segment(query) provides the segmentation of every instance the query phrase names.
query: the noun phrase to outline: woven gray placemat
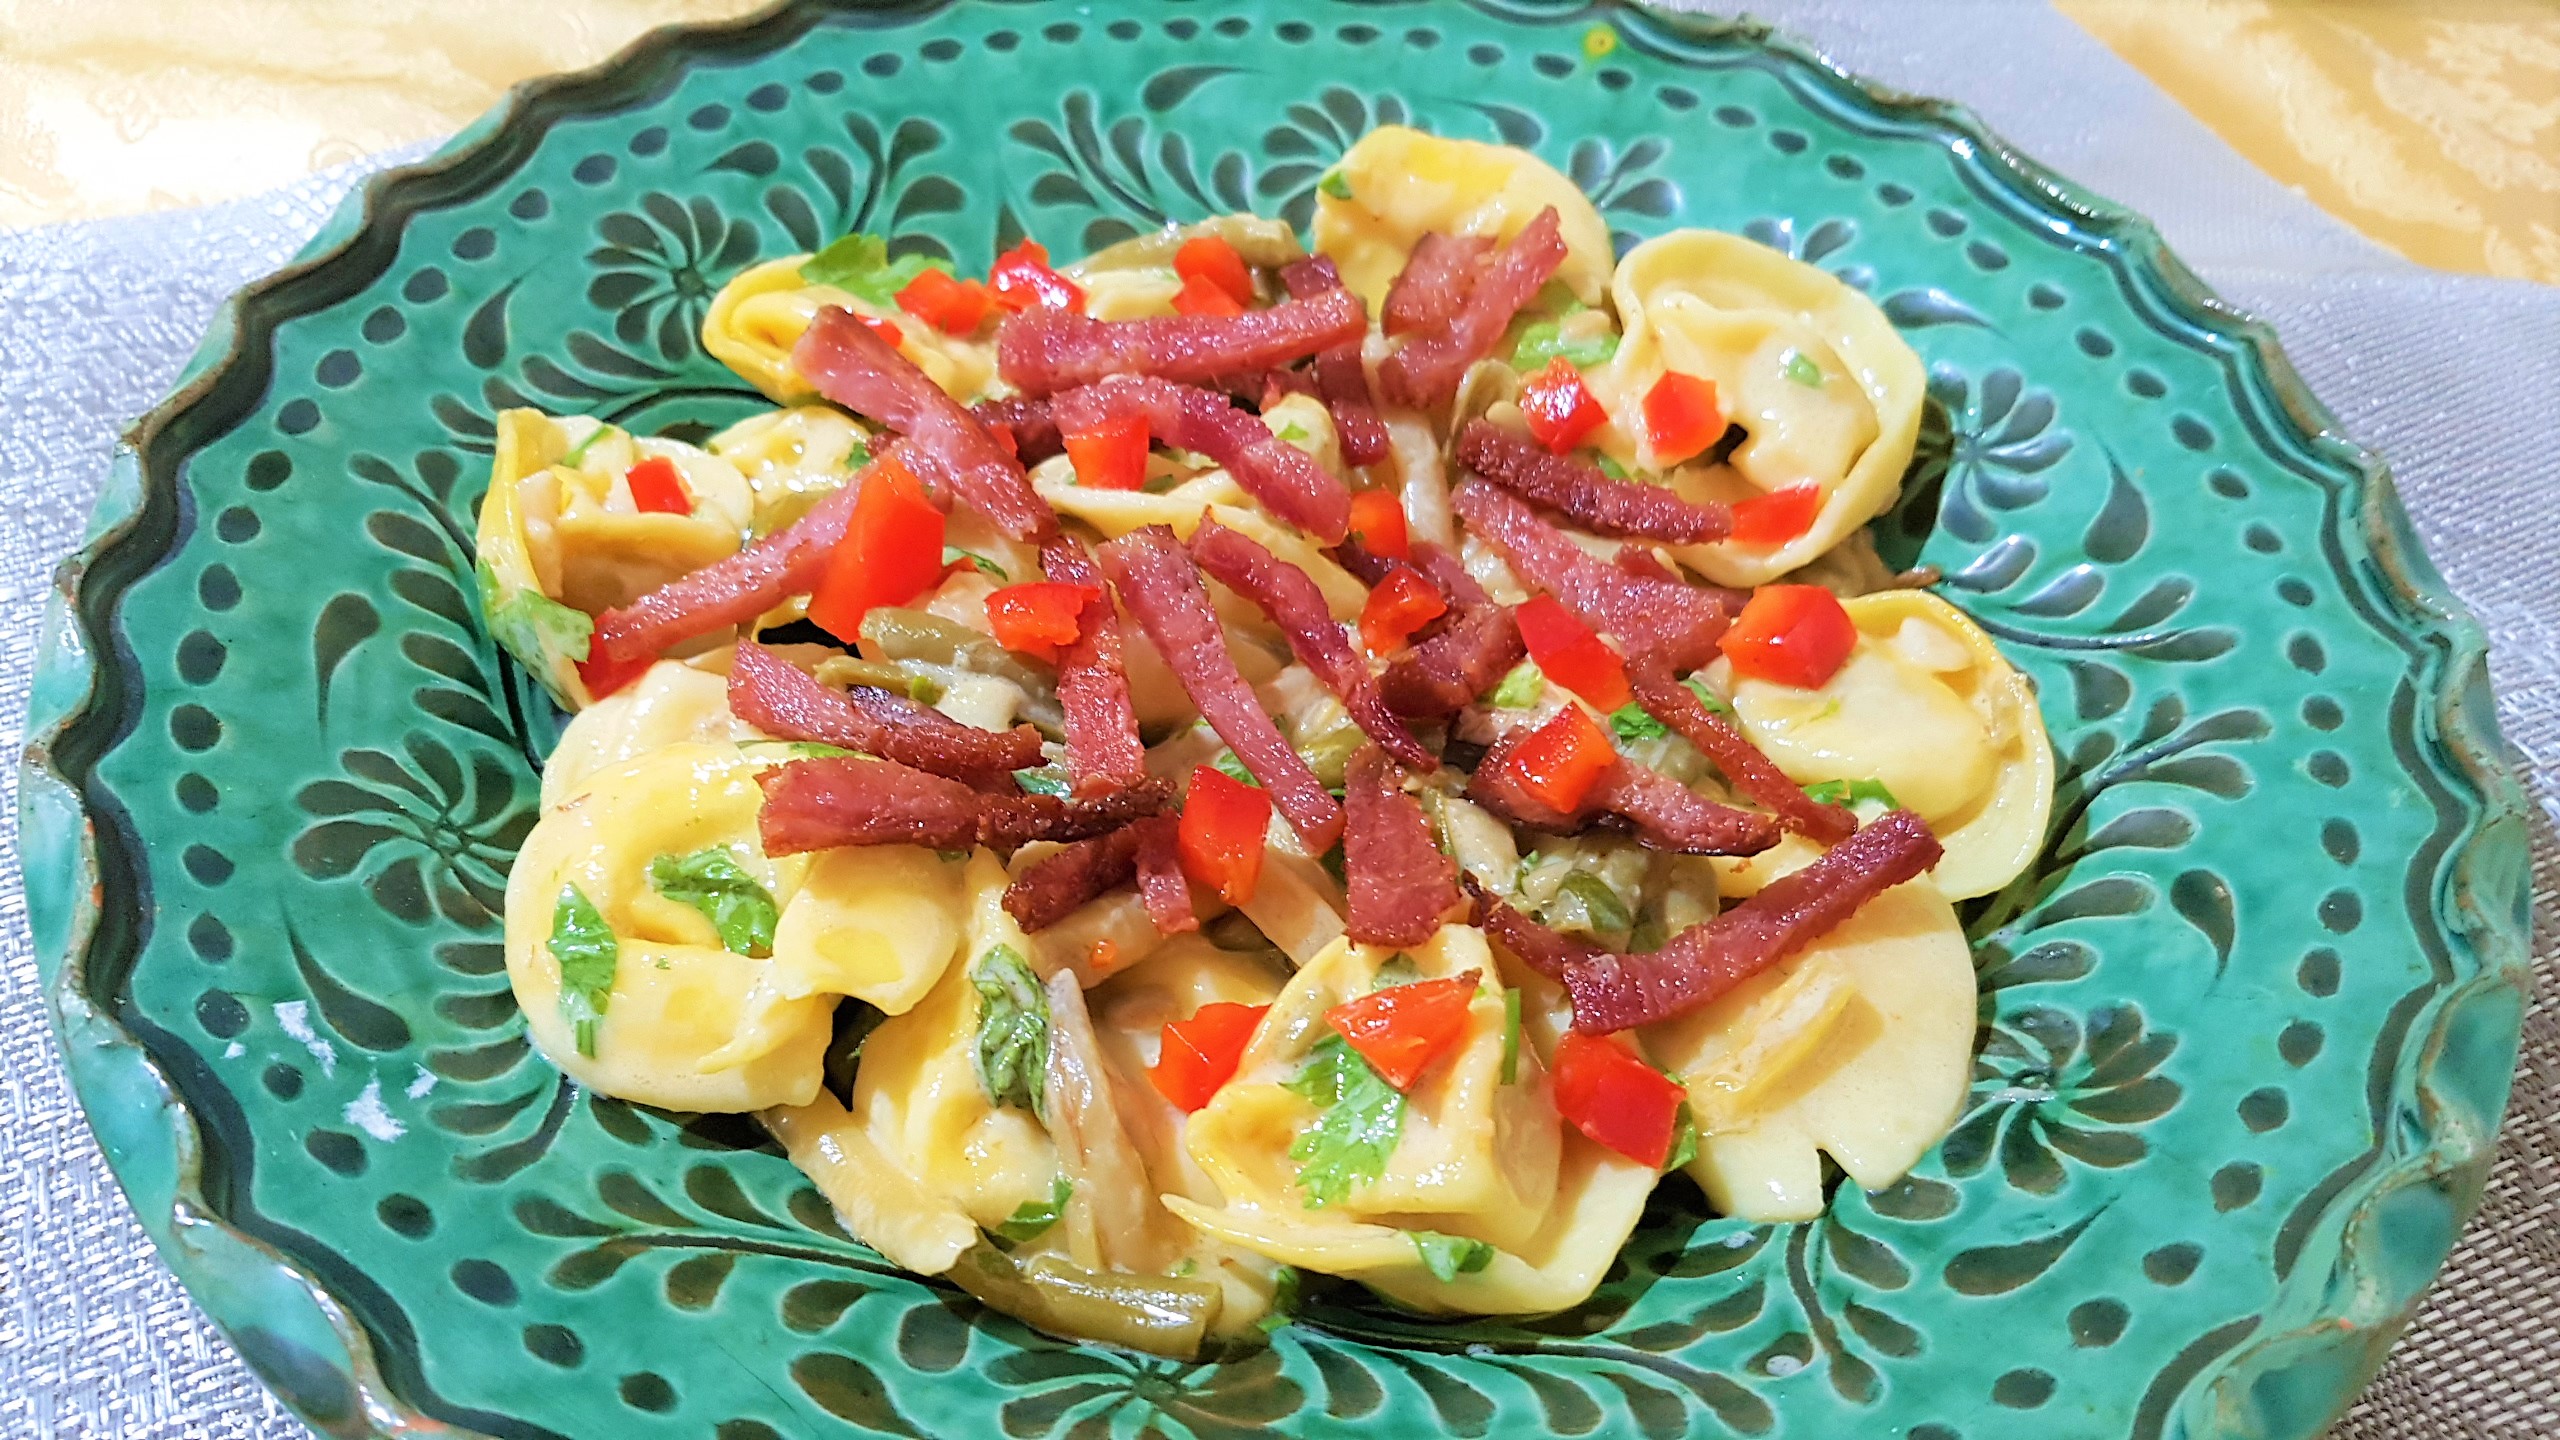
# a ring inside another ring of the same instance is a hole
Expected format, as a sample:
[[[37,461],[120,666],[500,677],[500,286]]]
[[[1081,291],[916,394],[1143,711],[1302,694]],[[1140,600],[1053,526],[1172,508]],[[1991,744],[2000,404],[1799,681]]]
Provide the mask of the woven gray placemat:
[[[1961,95],[2030,155],[2157,219],[2184,257],[2234,300],[2276,322],[2295,361],[2352,434],[2391,457],[2427,548],[2491,633],[2500,715],[2534,786],[2538,954],[2547,981],[2560,925],[2560,853],[2549,821],[2560,813],[2560,460],[2544,436],[2560,419],[2560,290],[2421,272],[2371,246],[2256,171],[2142,79],[2037,0],[1977,0],[1915,8],[1851,0],[1757,5],[1859,71],[1918,92]],[[244,1368],[149,1249],[63,1081],[37,991],[13,840],[0,873],[0,1434],[37,1440],[262,1440],[304,1433]],[[118,430],[165,389],[224,294],[285,261],[341,194],[369,169],[403,155],[352,166],[234,206],[0,234],[0,622],[0,741],[15,755],[51,566],[76,543]],[[2560,1014],[2547,1004],[2530,1018],[2516,1100],[2484,1206],[2405,1343],[2334,1440],[2547,1440],[2560,1432]],[[15,817],[14,765],[0,767],[0,808]],[[2031,56],[2035,64],[1981,65],[1979,56]]]

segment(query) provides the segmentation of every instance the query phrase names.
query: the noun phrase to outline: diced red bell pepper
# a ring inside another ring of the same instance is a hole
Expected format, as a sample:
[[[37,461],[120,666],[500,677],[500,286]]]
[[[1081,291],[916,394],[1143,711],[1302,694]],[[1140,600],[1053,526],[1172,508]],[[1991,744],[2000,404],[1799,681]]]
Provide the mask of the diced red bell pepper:
[[[1351,499],[1350,535],[1372,556],[1401,561],[1410,559],[1411,549],[1407,517],[1399,497],[1394,491],[1382,489],[1356,492]]]
[[[1579,371],[1561,356],[1551,360],[1546,369],[1525,383],[1519,402],[1532,436],[1554,453],[1568,453],[1609,420],[1607,412],[1586,387]]]
[[[630,662],[617,662],[608,657],[601,645],[591,645],[588,658],[576,664],[577,674],[591,701],[601,700],[623,688],[650,669],[659,657],[646,654]]]
[[[926,268],[896,294],[900,307],[951,335],[971,335],[985,320],[995,304],[993,295],[981,282],[959,279],[938,268]]]
[[[1206,280],[1225,292],[1240,308],[1249,306],[1255,298],[1253,280],[1246,262],[1229,241],[1213,235],[1202,235],[1186,241],[1177,250],[1174,263],[1175,272],[1187,283],[1196,280]]]
[[[1569,705],[1513,749],[1509,760],[1521,784],[1534,798],[1562,813],[1576,812],[1598,780],[1618,758],[1609,733],[1581,707]]]
[[[997,304],[1016,313],[1041,306],[1082,312],[1086,299],[1085,292],[1076,283],[1050,266],[1048,251],[1037,242],[1027,238],[997,259],[990,271],[988,287]]]
[[[1148,1073],[1159,1094],[1185,1113],[1197,1112],[1234,1076],[1243,1052],[1270,1006],[1215,1001],[1201,1006],[1191,1018],[1163,1025],[1159,1059]]]
[[[1763,548],[1774,548],[1802,536],[1811,528],[1822,507],[1824,497],[1818,483],[1807,481],[1733,503],[1730,537],[1735,543]]]
[[[1576,694],[1603,712],[1615,711],[1633,699],[1622,658],[1592,630],[1551,596],[1540,594],[1516,608],[1514,616],[1530,657],[1546,677]]]
[[[1408,566],[1398,565],[1369,593],[1359,619],[1360,636],[1371,653],[1383,656],[1401,648],[1411,635],[1447,611],[1447,600],[1423,577]]]
[[[903,331],[894,321],[862,315],[856,315],[860,321],[885,343],[894,349],[902,346],[904,338]]]
[[[1178,852],[1187,878],[1217,892],[1230,906],[1248,904],[1255,893],[1264,860],[1272,801],[1267,791],[1239,782],[1213,767],[1196,767],[1177,828]]]
[[[1232,317],[1244,313],[1246,307],[1217,282],[1204,276],[1194,276],[1185,280],[1172,302],[1175,312],[1188,316]]]
[[[1054,663],[1062,648],[1075,642],[1083,633],[1086,608],[1101,598],[1097,587],[1054,581],[1040,581],[1005,586],[988,594],[985,604],[991,632],[1001,646]]]
[[[857,640],[862,619],[873,607],[902,605],[938,582],[944,573],[945,516],[927,499],[921,482],[893,457],[884,456],[867,471],[844,539],[837,544],[809,603],[808,618],[841,640]]]
[[[1727,426],[1713,382],[1678,372],[1666,372],[1650,389],[1643,402],[1646,429],[1655,465],[1665,468],[1703,452],[1719,439]]]
[[[1012,425],[1004,422],[992,422],[985,426],[989,434],[1007,454],[1018,462],[1020,458],[1020,449],[1018,439]]]
[[[1816,585],[1784,584],[1758,587],[1722,638],[1720,646],[1736,674],[1806,689],[1818,689],[1836,673],[1858,641],[1858,631],[1838,599],[1828,590]]]
[[[1390,1084],[1399,1091],[1409,1091],[1425,1070],[1465,1034],[1472,998],[1479,987],[1478,976],[1471,972],[1462,976],[1394,985],[1338,1004],[1325,1013],[1326,1022]]]
[[[1062,442],[1074,468],[1079,485],[1090,488],[1133,491],[1143,486],[1151,436],[1145,416],[1131,414],[1105,421],[1088,430],[1062,435]]]
[[[1559,1115],[1590,1140],[1639,1163],[1659,1169],[1667,1159],[1676,1136],[1679,1108],[1687,1096],[1684,1087],[1623,1047],[1604,1037],[1569,1031],[1557,1047],[1553,1062],[1553,1091]]]
[[[641,460],[626,472],[625,479],[636,509],[643,513],[691,514],[694,506],[682,483],[680,473],[672,460],[662,455]]]

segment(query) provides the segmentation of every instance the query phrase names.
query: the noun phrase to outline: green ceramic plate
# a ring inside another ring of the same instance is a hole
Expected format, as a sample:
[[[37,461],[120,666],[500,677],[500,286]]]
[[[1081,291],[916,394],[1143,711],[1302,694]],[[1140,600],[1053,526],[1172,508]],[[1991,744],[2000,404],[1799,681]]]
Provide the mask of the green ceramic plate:
[[[1530,1434],[1963,1437],[2313,1437],[2374,1367],[2472,1207],[2510,1081],[2525,978],[2522,800],[2499,760],[2477,633],[2418,552],[2377,461],[2340,438],[2260,326],[2219,306],[2145,224],[2018,158],[1960,108],[1876,92],[1755,27],[1540,0],[1231,7],[1098,2],[796,5],[728,27],[660,32],[600,71],[530,86],[427,163],[378,178],[285,272],[242,293],[171,399],[133,432],[50,632],[22,825],[36,937],[90,1119],[163,1254],[269,1384],[327,1433],[654,1437]],[[978,267],[1024,232],[1068,255],[1163,221],[1247,208],[1303,219],[1322,168],[1366,127],[1394,120],[1531,147],[1576,177],[1625,239],[1688,223],[1746,231],[1871,293],[1930,366],[1933,423],[1906,504],[1878,527],[1889,555],[1927,561],[2038,683],[2064,775],[2044,861],[2008,891],[1968,907],[1984,1002],[1970,1113],[1909,1180],[1792,1227],[1723,1221],[1675,1180],[1591,1304],[1536,1322],[1420,1323],[1347,1289],[1321,1294],[1265,1348],[1191,1367],[1055,1342],[879,1262],[744,1121],[648,1112],[577,1091],[529,1049],[500,966],[500,890],[557,720],[493,647],[474,605],[470,542],[496,407],[529,404],[692,434],[759,405],[693,338],[712,290],[745,264],[872,228]]]

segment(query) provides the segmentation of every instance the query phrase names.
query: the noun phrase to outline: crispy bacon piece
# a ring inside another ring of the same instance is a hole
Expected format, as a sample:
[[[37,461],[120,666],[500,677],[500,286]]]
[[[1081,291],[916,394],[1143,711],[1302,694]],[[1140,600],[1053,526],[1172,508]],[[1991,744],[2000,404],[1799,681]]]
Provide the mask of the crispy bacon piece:
[[[1312,854],[1322,854],[1341,836],[1342,809],[1286,740],[1238,671],[1195,564],[1169,527],[1149,525],[1102,546],[1100,561],[1125,607],[1155,645],[1205,719],[1267,791]]]
[[[1652,657],[1638,657],[1628,666],[1631,685],[1641,708],[1705,755],[1739,792],[1774,812],[1782,825],[1823,843],[1836,843],[1856,828],[1855,816],[1847,807],[1814,801],[1757,748],[1739,728],[1707,708],[1693,692],[1673,678],[1671,670]]]
[[[1525,646],[1510,608],[1489,602],[1457,607],[1447,627],[1393,662],[1379,679],[1381,695],[1390,711],[1401,716],[1424,718],[1455,714],[1480,696],[1526,656]]]
[[[977,844],[981,794],[959,782],[894,762],[858,756],[795,761],[757,776],[765,797],[758,826],[765,853],[777,857],[848,845],[912,844],[944,850],[965,850]]]
[[[1374,588],[1404,562],[1377,555],[1364,547],[1358,537],[1354,536],[1329,549],[1326,554],[1366,587]]]
[[[1548,592],[1589,626],[1615,636],[1623,653],[1654,657],[1681,671],[1709,662],[1731,618],[1722,592],[1671,580],[1651,579],[1593,556],[1535,514],[1524,502],[1484,481],[1468,481],[1452,495],[1453,508],[1474,532],[1500,549],[1523,580]]]
[[[969,407],[971,414],[992,431],[1000,424],[1012,434],[1017,460],[1026,468],[1064,452],[1063,440],[1045,401],[1026,397],[982,401]]]
[[[1578,810],[1559,812],[1529,792],[1507,761],[1535,728],[1523,724],[1498,740],[1471,775],[1467,796],[1509,822],[1556,834],[1576,834],[1609,816],[1625,824],[1644,847],[1674,853],[1713,855],[1755,854],[1771,847],[1779,839],[1779,827],[1772,816],[1716,803],[1659,772],[1621,757],[1598,778]]]
[[[1013,788],[1012,771],[1042,763],[1041,737],[1030,725],[999,733],[967,725],[905,697],[867,686],[840,693],[822,684],[751,640],[737,645],[728,681],[729,707],[739,719],[779,739],[817,742],[862,751],[979,787]]]
[[[1348,891],[1348,934],[1359,943],[1389,946],[1418,946],[1428,941],[1460,899],[1453,862],[1438,847],[1420,800],[1402,790],[1402,773],[1377,746],[1364,746],[1350,759],[1346,774],[1345,872]]]
[[[1178,819],[1160,814],[1133,824],[1128,830],[1137,836],[1136,873],[1141,900],[1160,934],[1170,936],[1198,929],[1187,880],[1181,867],[1177,841]]]
[[[1404,765],[1427,772],[1437,768],[1437,761],[1385,705],[1369,669],[1329,611],[1321,591],[1301,569],[1274,556],[1257,541],[1205,518],[1189,542],[1192,556],[1204,572],[1255,605],[1283,631],[1295,656],[1341,700],[1355,725]]]
[[[1230,377],[1283,367],[1340,344],[1358,344],[1366,330],[1366,314],[1355,295],[1340,289],[1232,316],[1171,316],[1119,321],[1100,321],[1063,308],[1035,307],[1005,319],[998,336],[998,368],[1005,380],[1027,395],[1043,396],[1118,375],[1153,376],[1191,385],[1211,385]]]
[[[1731,510],[1721,503],[1692,504],[1663,486],[1613,478],[1592,464],[1573,456],[1554,454],[1528,437],[1478,418],[1463,428],[1455,448],[1459,459],[1473,472],[1533,504],[1558,513],[1594,534],[1686,544],[1722,539],[1730,530]]]
[[[978,420],[849,311],[832,306],[822,309],[794,350],[793,365],[827,399],[880,421],[910,438],[899,457],[921,480],[981,513],[1014,540],[1035,543],[1056,532],[1055,512],[1032,489],[1022,466]]]
[[[1482,267],[1457,308],[1435,324],[1415,330],[1379,368],[1380,389],[1388,402],[1428,410],[1444,404],[1454,395],[1467,367],[1490,354],[1519,310],[1530,302],[1567,256],[1556,210],[1547,206]]]
[[[1390,288],[1381,308],[1381,326],[1386,335],[1395,336],[1445,323],[1462,306],[1483,262],[1495,247],[1491,237],[1426,233],[1409,253],[1407,264]]]
[[[1076,641],[1060,648],[1057,689],[1064,719],[1065,761],[1074,791],[1087,797],[1144,778],[1144,759],[1125,668],[1119,619],[1109,599],[1102,574],[1082,541],[1062,533],[1043,544],[1043,573],[1048,580],[1092,587],[1098,596],[1087,608],[1083,630]]]
[[[1319,351],[1314,364],[1315,393],[1324,400],[1333,421],[1344,463],[1364,467],[1384,459],[1389,451],[1389,438],[1379,417],[1363,363],[1361,341],[1353,340]],[[1279,272],[1282,283],[1293,297],[1307,300],[1344,287],[1332,260],[1319,256],[1289,264]]]
[[[860,489],[874,469],[867,466],[838,490],[820,500],[795,523],[715,563],[689,573],[599,617],[593,637],[608,659],[628,663],[655,656],[688,639],[749,623],[792,596],[813,591],[824,571],[829,555],[846,534]]]
[[[1414,541],[1412,547],[1414,559],[1426,576],[1456,605],[1482,605],[1491,603],[1490,597],[1456,553],[1427,541]]]
[[[1201,453],[1227,469],[1239,485],[1279,518],[1331,544],[1348,534],[1351,507],[1348,488],[1301,450],[1280,438],[1258,418],[1211,391],[1152,378],[1123,376],[1062,394],[1052,400],[1052,410],[1063,430],[1076,431],[1132,415],[1145,418],[1155,442]]]
[[[1667,1019],[1708,1004],[1735,985],[1827,934],[1882,892],[1918,877],[1936,864],[1943,853],[1939,842],[1919,816],[1899,809],[1878,817],[1804,868],[1783,876],[1714,918],[1688,928],[1654,953],[1626,954],[1603,951],[1565,967],[1561,978],[1572,1000],[1576,1032],[1603,1034]]]
[[[780,856],[843,846],[913,844],[944,850],[966,850],[982,843],[1006,855],[1034,840],[1077,841],[1118,829],[1171,808],[1172,787],[1154,780],[1092,800],[975,791],[956,781],[892,761],[859,756],[795,761],[758,775],[766,797],[758,825],[768,855]]]

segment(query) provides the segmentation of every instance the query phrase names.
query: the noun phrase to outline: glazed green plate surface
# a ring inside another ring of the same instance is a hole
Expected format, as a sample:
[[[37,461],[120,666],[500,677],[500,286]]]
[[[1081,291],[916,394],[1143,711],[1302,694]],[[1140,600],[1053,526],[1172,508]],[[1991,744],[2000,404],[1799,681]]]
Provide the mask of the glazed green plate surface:
[[[532,86],[429,162],[376,179],[286,272],[243,293],[174,396],[134,432],[49,635],[23,826],[29,889],[69,1065],[107,1152],[166,1257],[265,1380],[325,1432],[717,1439],[785,1436],[1716,1435],[1974,1440],[2316,1435],[2378,1362],[2472,1206],[2510,1081],[2524,984],[2522,806],[2491,722],[2478,636],[2416,549],[2379,465],[2339,437],[2259,326],[2218,307],[2144,224],[2015,157],[1959,108],[1874,92],[1752,27],[1528,0],[1241,7],[1105,2],[794,6],[729,27],[658,34],[601,71]],[[1979,1068],[1965,1119],[1907,1181],[1795,1226],[1720,1220],[1675,1179],[1593,1301],[1565,1316],[1459,1325],[1415,1321],[1346,1287],[1322,1292],[1264,1348],[1190,1367],[1053,1341],[879,1261],[746,1121],[638,1109],[574,1089],[529,1048],[500,964],[500,895],[558,719],[495,649],[475,607],[471,539],[497,408],[526,404],[693,436],[761,405],[695,341],[708,297],[742,266],[869,228],[977,268],[1026,232],[1069,256],[1145,227],[1244,208],[1305,220],[1321,172],[1366,127],[1394,121],[1530,147],[1576,178],[1624,243],[1682,224],[1746,231],[1874,296],[1927,363],[1933,402],[1919,473],[1878,537],[1892,559],[1928,563],[2037,683],[2063,775],[2048,850],[2017,885],[1966,908],[1983,990]]]

